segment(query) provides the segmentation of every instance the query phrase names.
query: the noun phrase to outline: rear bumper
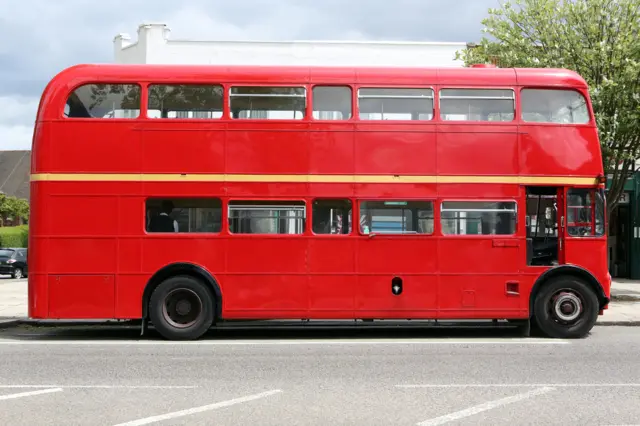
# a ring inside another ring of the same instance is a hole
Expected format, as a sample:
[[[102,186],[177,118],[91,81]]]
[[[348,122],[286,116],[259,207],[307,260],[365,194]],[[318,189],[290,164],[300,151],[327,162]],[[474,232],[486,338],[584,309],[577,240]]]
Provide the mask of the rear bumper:
[[[10,275],[14,273],[15,267],[10,265],[1,265],[0,268],[0,275]]]

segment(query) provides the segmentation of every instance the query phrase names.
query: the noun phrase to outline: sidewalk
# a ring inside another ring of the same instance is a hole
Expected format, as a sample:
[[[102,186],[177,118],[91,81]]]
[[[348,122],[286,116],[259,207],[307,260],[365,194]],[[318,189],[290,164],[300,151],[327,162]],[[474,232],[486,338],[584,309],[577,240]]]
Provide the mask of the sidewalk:
[[[603,315],[598,318],[597,325],[631,325],[640,326],[640,281],[616,280],[612,285],[612,301],[609,305],[609,309],[605,310]],[[26,318],[28,313],[27,280],[16,280],[0,277],[0,327],[12,325]]]

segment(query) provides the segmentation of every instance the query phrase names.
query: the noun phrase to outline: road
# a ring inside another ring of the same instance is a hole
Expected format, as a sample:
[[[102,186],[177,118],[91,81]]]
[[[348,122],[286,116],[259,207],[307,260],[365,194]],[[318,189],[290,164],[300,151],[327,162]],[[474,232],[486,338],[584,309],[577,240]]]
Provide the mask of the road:
[[[154,335],[138,340],[138,328],[85,327],[49,328],[22,326],[0,331],[0,424],[23,425],[222,425],[423,425],[530,424],[621,425],[639,423],[640,415],[640,327],[596,327],[590,337],[580,340],[521,339],[509,331],[397,330],[213,331],[204,340],[193,342],[164,342]]]

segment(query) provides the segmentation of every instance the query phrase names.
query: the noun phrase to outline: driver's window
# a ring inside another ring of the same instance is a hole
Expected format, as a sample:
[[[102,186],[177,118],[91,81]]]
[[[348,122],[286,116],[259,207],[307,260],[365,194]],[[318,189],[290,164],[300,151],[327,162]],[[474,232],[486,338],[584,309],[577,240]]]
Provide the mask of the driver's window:
[[[571,188],[567,194],[567,231],[568,235],[574,237],[597,236],[604,235],[604,197],[599,190],[587,188]]]

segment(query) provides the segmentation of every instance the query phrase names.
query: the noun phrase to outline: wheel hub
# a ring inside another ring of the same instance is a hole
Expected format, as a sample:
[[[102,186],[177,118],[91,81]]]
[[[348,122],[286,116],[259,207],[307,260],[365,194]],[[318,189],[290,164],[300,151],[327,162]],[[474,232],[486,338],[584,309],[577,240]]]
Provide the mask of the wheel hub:
[[[163,315],[166,321],[174,327],[179,328],[186,328],[192,325],[198,320],[203,309],[203,303],[198,294],[190,289],[180,288],[172,291],[164,297]]]
[[[559,320],[567,322],[576,320],[582,313],[582,303],[579,297],[572,293],[560,293],[555,300],[554,305],[554,311],[555,315]]]

